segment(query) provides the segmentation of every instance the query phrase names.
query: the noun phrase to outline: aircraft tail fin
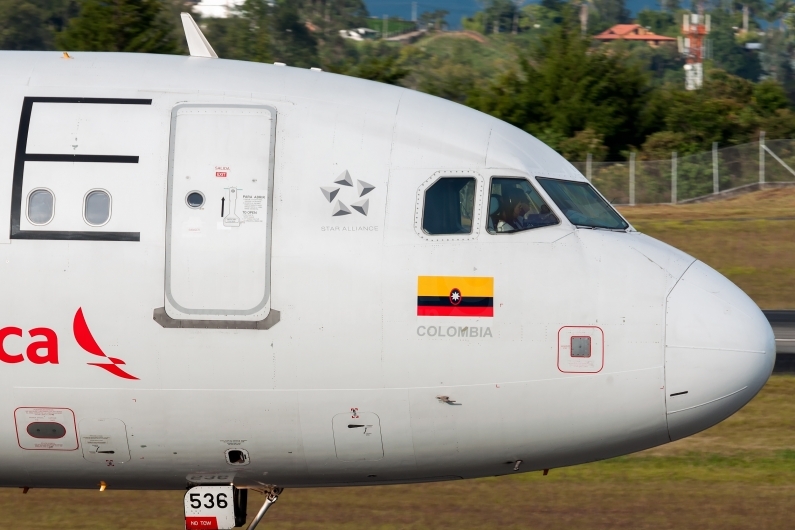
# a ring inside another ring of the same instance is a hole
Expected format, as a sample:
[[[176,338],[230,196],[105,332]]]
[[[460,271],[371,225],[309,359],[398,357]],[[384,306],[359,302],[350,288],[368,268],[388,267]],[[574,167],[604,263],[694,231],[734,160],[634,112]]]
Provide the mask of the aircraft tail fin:
[[[190,55],[193,57],[217,58],[217,55],[208,41],[199,28],[192,16],[188,13],[182,13],[181,17],[189,49]]]

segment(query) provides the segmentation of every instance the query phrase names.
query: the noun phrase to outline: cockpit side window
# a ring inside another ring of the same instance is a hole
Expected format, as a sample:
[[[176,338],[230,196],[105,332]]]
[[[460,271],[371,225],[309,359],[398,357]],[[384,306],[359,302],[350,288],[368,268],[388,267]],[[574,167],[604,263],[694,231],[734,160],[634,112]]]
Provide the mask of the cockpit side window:
[[[472,230],[472,223],[474,212],[476,181],[474,177],[442,177],[425,191],[423,208],[422,227],[424,232],[431,235],[454,234],[470,234]]]
[[[491,184],[487,230],[492,234],[516,232],[558,224],[559,220],[531,184],[525,178],[515,178],[495,177],[491,179]]]
[[[537,177],[537,181],[569,220],[575,226],[616,230],[625,230],[630,227],[613,208],[603,199],[589,183]]]

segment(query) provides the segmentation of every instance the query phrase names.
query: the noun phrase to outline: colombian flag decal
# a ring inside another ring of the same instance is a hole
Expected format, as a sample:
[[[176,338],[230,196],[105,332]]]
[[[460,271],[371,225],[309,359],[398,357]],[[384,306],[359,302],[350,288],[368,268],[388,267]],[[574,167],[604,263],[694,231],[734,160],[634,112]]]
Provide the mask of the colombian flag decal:
[[[418,276],[417,316],[493,317],[493,277]]]

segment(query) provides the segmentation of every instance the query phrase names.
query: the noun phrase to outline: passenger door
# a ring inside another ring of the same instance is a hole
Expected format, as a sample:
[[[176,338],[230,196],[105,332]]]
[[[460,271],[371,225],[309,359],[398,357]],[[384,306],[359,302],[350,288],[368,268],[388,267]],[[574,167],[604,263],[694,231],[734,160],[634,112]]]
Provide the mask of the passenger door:
[[[264,319],[270,311],[270,252],[276,109],[268,106],[239,105],[184,104],[172,110],[167,205],[165,289],[165,311],[174,320],[213,320],[256,321]]]

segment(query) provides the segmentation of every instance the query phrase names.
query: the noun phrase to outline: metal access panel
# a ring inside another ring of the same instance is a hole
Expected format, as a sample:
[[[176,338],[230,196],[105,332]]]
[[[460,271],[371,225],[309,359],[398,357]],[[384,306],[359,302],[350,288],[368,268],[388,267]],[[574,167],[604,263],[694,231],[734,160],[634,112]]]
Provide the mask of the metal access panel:
[[[381,433],[380,420],[377,414],[369,412],[360,412],[355,408],[349,413],[336,414],[333,418],[333,428],[336,453],[338,458],[343,461],[381,460],[384,456]]]
[[[27,450],[72,451],[78,449],[78,444],[74,412],[67,408],[33,407],[20,407],[14,411],[17,439],[20,448]]]
[[[276,110],[269,106],[215,105],[183,104],[174,108],[172,112],[168,184],[165,297],[165,311],[172,319],[193,320],[263,320],[270,310],[270,253]]]
[[[126,429],[126,425],[121,420],[113,418],[104,418],[102,419],[82,419],[79,424],[79,435],[84,458],[90,462],[101,464],[107,467],[114,467],[130,460],[130,455]]]
[[[594,326],[563,326],[558,333],[558,354],[557,365],[559,370],[564,373],[598,373],[603,369],[605,360],[604,343],[604,334],[601,328]]]

